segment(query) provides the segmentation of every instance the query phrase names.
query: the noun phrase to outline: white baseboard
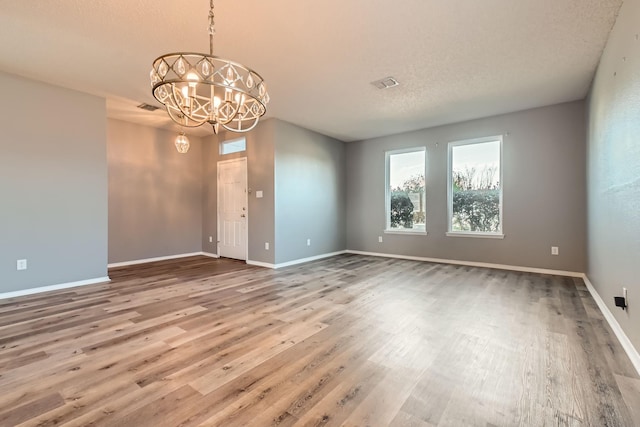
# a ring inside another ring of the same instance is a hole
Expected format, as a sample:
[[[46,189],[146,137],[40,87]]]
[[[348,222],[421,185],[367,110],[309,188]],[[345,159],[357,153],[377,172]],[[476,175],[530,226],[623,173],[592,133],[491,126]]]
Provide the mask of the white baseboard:
[[[247,260],[246,263],[250,265],[259,266],[267,268],[275,269],[282,268],[295,265],[309,262],[330,257],[339,255],[347,253],[347,251],[336,251],[338,252],[327,253],[305,258],[298,259],[277,264],[266,263],[257,261]]]
[[[257,261],[250,260],[246,260],[246,264],[254,266],[262,267],[267,268],[274,269],[276,268],[275,264],[268,263]]]
[[[314,256],[285,262],[283,263],[276,264],[274,268],[276,269],[295,265],[309,262],[317,260],[331,257],[344,254],[347,252],[345,251],[336,251],[338,252],[327,253]]]
[[[215,258],[217,259],[221,257],[217,254],[210,253],[206,252],[202,252],[199,254],[208,257]]]
[[[545,269],[539,268],[508,265],[478,262],[455,260],[414,256],[380,253],[351,250],[346,250],[345,253],[373,256],[380,257],[401,259],[439,263],[489,268],[516,271],[565,276],[582,278],[585,273],[557,270]]]
[[[59,284],[40,287],[8,292],[4,293],[0,293],[0,299],[5,299],[18,297],[40,293],[77,287],[95,284],[110,282],[110,278],[107,276],[103,277],[73,282]]]
[[[640,354],[635,348],[615,318],[590,281],[585,273],[582,277],[590,293],[622,346],[632,363],[639,375],[640,373]]]
[[[190,253],[178,254],[166,256],[135,260],[113,263],[108,263],[108,268],[122,267],[153,262],[169,260],[195,256],[202,255],[210,256],[215,257],[219,256],[211,254],[206,254],[203,252],[194,252]]]

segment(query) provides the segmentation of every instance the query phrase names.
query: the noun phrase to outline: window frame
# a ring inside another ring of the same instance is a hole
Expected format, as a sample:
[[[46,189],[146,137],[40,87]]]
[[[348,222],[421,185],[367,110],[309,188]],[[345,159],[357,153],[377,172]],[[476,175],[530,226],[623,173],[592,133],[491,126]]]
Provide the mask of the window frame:
[[[451,237],[464,237],[479,238],[504,239],[504,222],[503,209],[504,205],[503,194],[503,144],[504,140],[503,135],[495,135],[484,137],[453,141],[448,143],[447,182],[447,229],[446,236]],[[453,151],[454,147],[484,143],[494,142],[499,141],[499,180],[500,184],[499,193],[499,207],[500,231],[496,232],[460,231],[455,231],[452,229],[453,221],[453,178],[452,173]]]
[[[406,148],[389,150],[385,150],[385,205],[384,209],[385,215],[385,224],[383,233],[387,234],[410,235],[427,235],[426,213],[427,209],[426,195],[427,193],[426,189],[427,185],[426,177],[427,159],[427,152],[426,145],[422,146],[417,146]],[[425,229],[423,230],[395,229],[390,227],[390,204],[391,200],[390,181],[390,159],[392,155],[410,153],[412,152],[422,152],[424,156],[424,168],[423,172],[425,179],[424,200],[425,222]]]
[[[245,152],[247,148],[246,143],[246,138],[245,136],[241,136],[239,137],[230,139],[219,142],[219,155],[222,156],[230,155],[232,154]],[[223,150],[224,147],[242,141],[243,143],[244,148],[240,150],[224,153]]]

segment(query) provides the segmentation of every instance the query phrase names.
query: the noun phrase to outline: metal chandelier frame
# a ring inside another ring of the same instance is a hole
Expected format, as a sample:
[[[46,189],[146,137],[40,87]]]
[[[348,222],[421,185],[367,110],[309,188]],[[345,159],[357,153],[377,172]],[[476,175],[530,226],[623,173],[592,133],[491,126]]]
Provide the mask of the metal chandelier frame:
[[[164,104],[171,119],[182,127],[197,127],[207,123],[211,124],[216,134],[220,127],[233,132],[246,132],[254,128],[265,113],[269,98],[264,80],[257,72],[239,63],[222,58],[213,55],[214,17],[214,0],[210,0],[209,31],[210,53],[206,54],[187,52],[169,53],[155,59],[150,74],[153,95],[160,102]]]

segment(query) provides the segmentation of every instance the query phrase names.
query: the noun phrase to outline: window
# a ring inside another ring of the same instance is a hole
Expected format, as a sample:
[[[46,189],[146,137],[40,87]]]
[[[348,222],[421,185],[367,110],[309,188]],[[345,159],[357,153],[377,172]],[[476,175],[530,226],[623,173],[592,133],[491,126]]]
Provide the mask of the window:
[[[425,163],[426,151],[424,146],[410,149],[389,151],[386,154],[386,232],[415,233],[426,233],[426,203],[425,180]]]
[[[244,137],[235,139],[221,142],[220,145],[220,155],[224,155],[244,151],[246,150],[246,138]]]
[[[502,171],[501,167],[502,147],[502,136],[489,137],[449,143],[448,188],[448,215],[449,223],[447,236],[469,236],[502,238]]]

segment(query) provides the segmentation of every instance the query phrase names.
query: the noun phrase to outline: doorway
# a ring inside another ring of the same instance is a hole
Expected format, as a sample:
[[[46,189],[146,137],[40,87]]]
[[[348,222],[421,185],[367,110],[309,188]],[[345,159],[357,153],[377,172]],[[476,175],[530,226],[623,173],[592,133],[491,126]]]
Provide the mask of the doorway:
[[[247,260],[247,245],[248,241],[247,224],[248,213],[247,206],[247,159],[246,157],[224,161],[218,161],[217,166],[217,199],[218,213],[217,218],[218,252],[219,256],[241,260]]]

